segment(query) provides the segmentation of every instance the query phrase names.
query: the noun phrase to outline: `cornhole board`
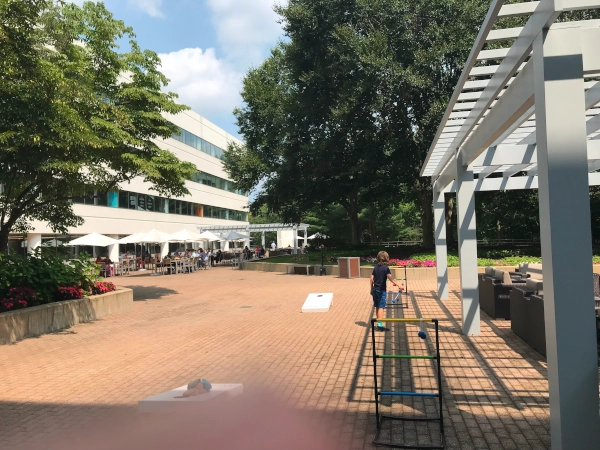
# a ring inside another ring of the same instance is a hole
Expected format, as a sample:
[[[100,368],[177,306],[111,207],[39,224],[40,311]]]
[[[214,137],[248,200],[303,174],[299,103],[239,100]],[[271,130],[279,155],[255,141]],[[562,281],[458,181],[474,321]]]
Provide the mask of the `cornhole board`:
[[[178,388],[138,401],[138,413],[182,413],[191,412],[207,406],[208,401],[209,405],[225,397],[235,397],[243,393],[243,384],[213,384],[211,389],[208,393],[192,397],[182,398],[183,394],[187,389],[187,384]]]
[[[307,296],[307,298],[302,307],[302,313],[315,312],[328,312],[333,302],[333,293],[312,293]]]

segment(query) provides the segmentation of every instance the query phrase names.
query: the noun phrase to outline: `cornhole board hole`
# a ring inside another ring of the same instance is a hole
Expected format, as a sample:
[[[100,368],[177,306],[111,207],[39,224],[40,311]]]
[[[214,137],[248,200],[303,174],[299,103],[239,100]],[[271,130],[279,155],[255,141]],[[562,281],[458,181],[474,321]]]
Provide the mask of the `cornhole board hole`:
[[[187,389],[187,384],[178,388],[138,401],[138,413],[165,413],[174,414],[191,412],[196,411],[200,408],[210,407],[211,404],[226,397],[230,398],[235,397],[243,393],[243,384],[213,384],[211,389],[208,393],[192,397],[182,398],[183,394]]]
[[[307,298],[302,307],[302,313],[315,312],[328,312],[333,302],[333,293],[312,293],[307,296]]]
[[[356,278],[360,277],[360,257],[338,257],[339,277],[342,278]]]

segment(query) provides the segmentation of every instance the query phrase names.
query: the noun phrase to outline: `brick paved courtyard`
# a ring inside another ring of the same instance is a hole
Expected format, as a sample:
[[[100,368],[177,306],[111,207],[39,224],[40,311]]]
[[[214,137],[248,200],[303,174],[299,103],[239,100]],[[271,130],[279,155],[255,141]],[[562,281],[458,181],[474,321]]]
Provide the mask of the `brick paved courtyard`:
[[[314,436],[332,440],[339,449],[375,448],[371,444],[375,431],[371,345],[367,325],[372,312],[367,280],[237,271],[225,267],[191,274],[158,277],[134,276],[114,279],[117,284],[135,289],[134,309],[60,332],[0,347],[0,448],[92,448],[88,438],[109,448],[134,448],[133,444],[100,439],[93,433],[100,430],[108,437],[107,426],[125,431],[140,430],[145,422],[137,414],[137,400],[180,386],[200,376],[214,383],[244,383],[245,394],[240,399],[240,411],[253,406],[243,401],[262,389],[299,412],[314,429]],[[409,287],[412,292],[408,309],[394,311],[398,317],[435,317],[440,319],[445,425],[448,447],[508,449],[549,448],[549,410],[545,359],[512,334],[509,321],[491,320],[482,313],[482,335],[468,340],[460,333],[459,283],[451,282],[451,299],[442,303],[434,298],[435,281],[414,281]],[[414,362],[384,361],[383,387],[410,390],[435,390],[436,386],[430,361]],[[378,335],[380,348],[416,353],[431,351],[433,347],[417,338],[417,327],[397,325],[391,332]],[[393,428],[394,438],[413,443],[436,443],[439,427],[411,423]],[[334,292],[334,305],[328,314],[300,314],[301,305],[309,292]],[[435,402],[404,400],[384,401],[383,410],[409,414],[436,413]],[[272,433],[274,428],[285,431],[285,426],[262,424],[260,414],[245,414],[256,432]],[[294,440],[268,448],[317,448],[311,443]],[[247,448],[242,444],[196,444],[188,448]],[[239,440],[240,429],[232,425],[225,434]],[[299,432],[305,436],[313,432],[311,428]],[[187,448],[164,444],[166,448]],[[333,448],[328,440],[323,448]]]

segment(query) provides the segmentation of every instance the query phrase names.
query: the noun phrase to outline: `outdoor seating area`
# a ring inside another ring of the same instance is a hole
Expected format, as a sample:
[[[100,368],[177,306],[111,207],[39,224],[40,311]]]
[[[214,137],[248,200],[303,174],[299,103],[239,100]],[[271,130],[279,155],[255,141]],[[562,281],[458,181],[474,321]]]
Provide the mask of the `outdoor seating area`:
[[[212,242],[237,242],[249,240],[249,236],[230,231],[219,235],[211,232],[197,233],[186,230],[171,234],[153,230],[147,233],[139,233],[117,240],[97,233],[93,233],[70,241],[68,245],[75,246],[109,247],[108,251],[94,260],[98,267],[99,275],[104,277],[121,276],[127,276],[139,271],[151,270],[153,275],[178,274],[191,273],[217,266],[225,266],[238,267],[242,259],[247,253],[235,247],[230,251],[207,249],[206,251],[200,246]],[[149,248],[160,244],[162,249],[167,243],[179,243],[180,250],[163,255],[159,253],[150,253]],[[107,255],[117,252],[119,244],[134,244],[136,249],[132,254],[126,252],[112,259]],[[139,244],[140,250],[136,251]]]
[[[542,264],[532,264],[526,263],[520,265],[512,272],[497,270],[492,267],[485,267],[485,273],[479,277],[479,297],[481,309],[491,317],[495,319],[506,319],[511,321],[511,330],[532,348],[546,357],[546,337],[544,309],[543,273]],[[594,296],[596,313],[597,329],[600,329],[600,274],[593,273]],[[597,338],[600,338],[600,330]]]

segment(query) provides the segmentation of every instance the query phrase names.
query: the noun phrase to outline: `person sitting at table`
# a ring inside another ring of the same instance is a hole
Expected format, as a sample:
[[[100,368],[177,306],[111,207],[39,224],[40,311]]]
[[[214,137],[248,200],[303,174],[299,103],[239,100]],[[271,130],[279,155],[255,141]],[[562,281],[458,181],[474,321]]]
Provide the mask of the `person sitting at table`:
[[[206,253],[203,248],[200,248],[199,252],[200,252],[199,256],[200,260],[200,267],[202,267],[206,269]]]
[[[218,264],[222,261],[223,255],[222,251],[219,249],[216,254],[216,263]]]

